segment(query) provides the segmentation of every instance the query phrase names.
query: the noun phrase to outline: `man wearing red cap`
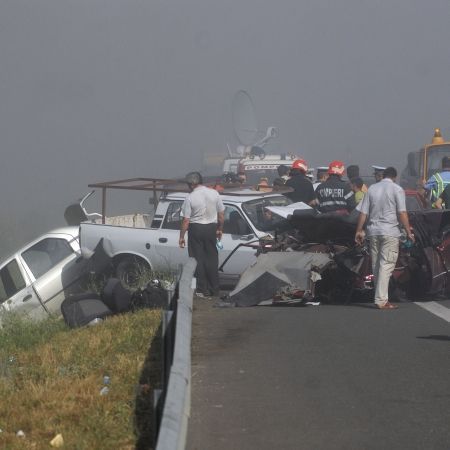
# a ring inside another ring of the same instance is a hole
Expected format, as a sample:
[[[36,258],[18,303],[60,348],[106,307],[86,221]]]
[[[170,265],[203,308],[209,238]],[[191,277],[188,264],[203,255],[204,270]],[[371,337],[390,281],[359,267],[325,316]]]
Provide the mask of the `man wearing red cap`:
[[[306,160],[298,159],[293,162],[290,173],[291,178],[286,181],[285,185],[293,189],[293,192],[284,194],[294,202],[303,202],[311,206],[316,203],[316,197],[312,183],[306,176],[308,168]]]
[[[341,178],[345,171],[345,165],[340,161],[333,161],[329,164],[328,173],[329,176],[327,180],[319,185],[316,189],[316,193],[320,211],[324,213],[331,212],[337,212],[347,214],[355,208],[356,204],[353,191],[351,189],[348,183],[342,180]]]

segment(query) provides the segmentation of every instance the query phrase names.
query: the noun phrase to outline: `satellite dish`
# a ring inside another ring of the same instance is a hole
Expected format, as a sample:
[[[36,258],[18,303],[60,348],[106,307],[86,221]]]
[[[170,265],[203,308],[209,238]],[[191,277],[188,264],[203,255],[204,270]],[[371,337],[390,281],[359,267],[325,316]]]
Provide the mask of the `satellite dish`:
[[[236,137],[241,145],[246,146],[252,146],[256,141],[258,129],[254,106],[250,96],[246,91],[240,90],[234,96],[232,104],[232,116],[233,126]]]

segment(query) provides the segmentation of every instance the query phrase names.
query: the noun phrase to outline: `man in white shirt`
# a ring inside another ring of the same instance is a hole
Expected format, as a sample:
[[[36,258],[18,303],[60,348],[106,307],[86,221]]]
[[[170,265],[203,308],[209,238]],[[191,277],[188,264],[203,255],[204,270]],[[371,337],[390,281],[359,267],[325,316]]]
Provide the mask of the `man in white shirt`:
[[[389,302],[388,295],[389,280],[395,268],[399,252],[400,224],[403,226],[409,239],[414,242],[414,236],[411,230],[406,209],[404,190],[395,183],[397,172],[395,168],[389,167],[383,171],[383,179],[379,182],[370,186],[363,199],[355,209],[360,212],[355,237],[355,242],[360,245],[364,242],[365,234],[363,227],[367,219],[367,234],[369,238],[372,266],[375,283],[375,305],[380,309],[394,309],[398,307]]]
[[[219,296],[218,255],[216,244],[216,239],[221,239],[223,230],[224,216],[224,206],[218,192],[215,190],[202,185],[203,180],[200,173],[192,172],[186,175],[186,181],[191,191],[183,203],[181,214],[183,218],[180,231],[179,246],[185,248],[185,234],[188,230],[188,248],[189,256],[194,257],[197,262],[196,274],[197,282],[196,294],[200,297]]]

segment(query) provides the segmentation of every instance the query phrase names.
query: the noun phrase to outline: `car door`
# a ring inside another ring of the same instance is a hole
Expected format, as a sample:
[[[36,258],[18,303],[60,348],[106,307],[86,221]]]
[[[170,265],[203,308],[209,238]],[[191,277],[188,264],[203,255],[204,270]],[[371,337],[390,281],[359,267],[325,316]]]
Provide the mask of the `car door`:
[[[225,204],[224,221],[224,226],[222,240],[223,249],[219,250],[219,267],[237,246],[243,244],[247,244],[257,239],[251,227],[238,208],[233,205]],[[223,267],[223,275],[234,276],[239,275],[256,260],[256,249],[245,246],[240,246]]]
[[[74,251],[66,238],[56,236],[54,237],[45,237],[21,253],[21,257],[30,274],[35,291],[49,312],[58,315],[60,314],[60,306],[63,300],[73,291],[79,291],[79,283],[84,272],[85,266],[84,262],[78,253]]]
[[[6,311],[11,311],[23,315],[27,315],[34,318],[43,318],[48,315],[46,309],[40,300],[31,283],[27,280],[26,273],[21,268],[18,260],[15,258],[5,264],[0,270],[0,300],[1,310]]]
[[[168,270],[175,271],[179,264],[183,264],[187,262],[188,258],[188,252],[187,247],[183,249],[179,247],[179,240],[182,218],[180,214],[183,202],[182,200],[168,201],[165,215],[159,230],[153,232],[157,234],[153,244],[153,251],[151,255],[151,263],[154,269],[159,270]]]

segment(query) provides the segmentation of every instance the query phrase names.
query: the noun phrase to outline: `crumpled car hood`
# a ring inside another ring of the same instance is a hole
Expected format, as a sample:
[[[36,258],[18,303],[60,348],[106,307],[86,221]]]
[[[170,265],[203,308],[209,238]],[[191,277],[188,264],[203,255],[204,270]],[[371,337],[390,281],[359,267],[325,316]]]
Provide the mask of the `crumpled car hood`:
[[[294,286],[300,290],[306,291],[310,290],[313,282],[311,279],[312,273],[320,273],[329,264],[333,262],[332,256],[327,253],[321,253],[297,251],[295,252],[271,252],[259,255],[255,264],[246,269],[242,275],[236,287],[229,295],[229,301],[233,303],[237,306],[253,306],[258,304],[273,297],[279,289],[285,286]]]

